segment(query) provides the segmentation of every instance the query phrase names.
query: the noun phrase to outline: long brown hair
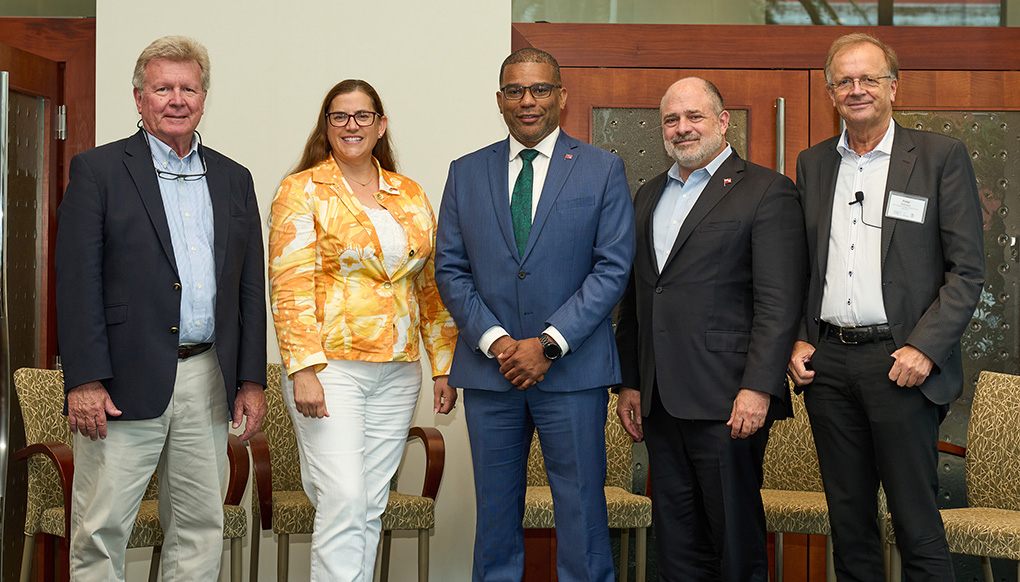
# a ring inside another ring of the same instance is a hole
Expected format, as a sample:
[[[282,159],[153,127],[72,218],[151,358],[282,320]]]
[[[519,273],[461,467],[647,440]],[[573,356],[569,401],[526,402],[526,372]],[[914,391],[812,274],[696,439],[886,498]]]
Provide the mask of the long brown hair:
[[[327,137],[328,128],[326,114],[334,98],[339,95],[359,91],[369,96],[372,101],[375,112],[381,115],[385,115],[381,100],[375,89],[367,81],[355,79],[347,79],[335,85],[326,95],[323,101],[317,121],[307,140],[300,161],[290,173],[296,173],[312,168],[331,156],[331,146]],[[373,149],[372,153],[383,169],[395,172],[396,166],[395,153],[391,147],[388,131],[377,142]]]

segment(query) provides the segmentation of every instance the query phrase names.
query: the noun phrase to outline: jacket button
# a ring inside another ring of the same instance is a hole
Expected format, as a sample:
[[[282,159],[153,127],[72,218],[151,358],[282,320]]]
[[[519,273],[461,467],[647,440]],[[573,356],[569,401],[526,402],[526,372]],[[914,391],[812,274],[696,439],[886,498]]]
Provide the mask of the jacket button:
[[[173,290],[177,291],[181,290],[182,287],[180,283],[174,283],[173,286]]]
[[[171,327],[170,329],[170,333],[173,334],[178,334],[179,330],[178,327]]]
[[[663,289],[661,286],[659,286],[655,288],[655,293],[660,294],[662,293]]]
[[[518,278],[523,280],[524,279],[526,278],[527,274],[523,271],[519,271],[518,274]]]

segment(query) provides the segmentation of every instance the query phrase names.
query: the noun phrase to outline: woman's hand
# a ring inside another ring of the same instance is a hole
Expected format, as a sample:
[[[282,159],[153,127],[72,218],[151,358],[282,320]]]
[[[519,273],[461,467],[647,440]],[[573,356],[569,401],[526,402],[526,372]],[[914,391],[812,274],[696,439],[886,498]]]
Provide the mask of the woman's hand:
[[[435,378],[434,385],[434,413],[439,414],[447,414],[454,409],[458,396],[456,389],[448,384],[448,375],[443,375]]]
[[[295,407],[303,416],[311,418],[321,418],[329,416],[325,403],[323,387],[318,379],[313,366],[299,370],[293,374],[293,384]]]

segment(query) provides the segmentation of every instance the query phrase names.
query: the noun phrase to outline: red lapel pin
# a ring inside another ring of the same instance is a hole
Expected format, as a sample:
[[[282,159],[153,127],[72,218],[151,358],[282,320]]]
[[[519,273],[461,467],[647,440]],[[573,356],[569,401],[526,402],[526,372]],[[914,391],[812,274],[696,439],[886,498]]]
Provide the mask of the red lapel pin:
[[[565,159],[567,160],[571,160],[572,158],[572,154],[565,154]]]
[[[729,185],[732,181],[732,179],[728,177],[726,178],[724,178],[724,185]]]

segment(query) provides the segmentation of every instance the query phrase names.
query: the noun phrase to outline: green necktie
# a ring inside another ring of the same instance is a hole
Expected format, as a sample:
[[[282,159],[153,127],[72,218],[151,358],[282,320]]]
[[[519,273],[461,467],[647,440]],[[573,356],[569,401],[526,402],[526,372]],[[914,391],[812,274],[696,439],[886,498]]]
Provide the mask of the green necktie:
[[[519,155],[523,163],[523,167],[515,183],[511,200],[511,212],[515,241],[519,252],[519,256],[523,257],[532,224],[532,195],[534,176],[532,162],[539,152],[532,149],[523,149]]]

